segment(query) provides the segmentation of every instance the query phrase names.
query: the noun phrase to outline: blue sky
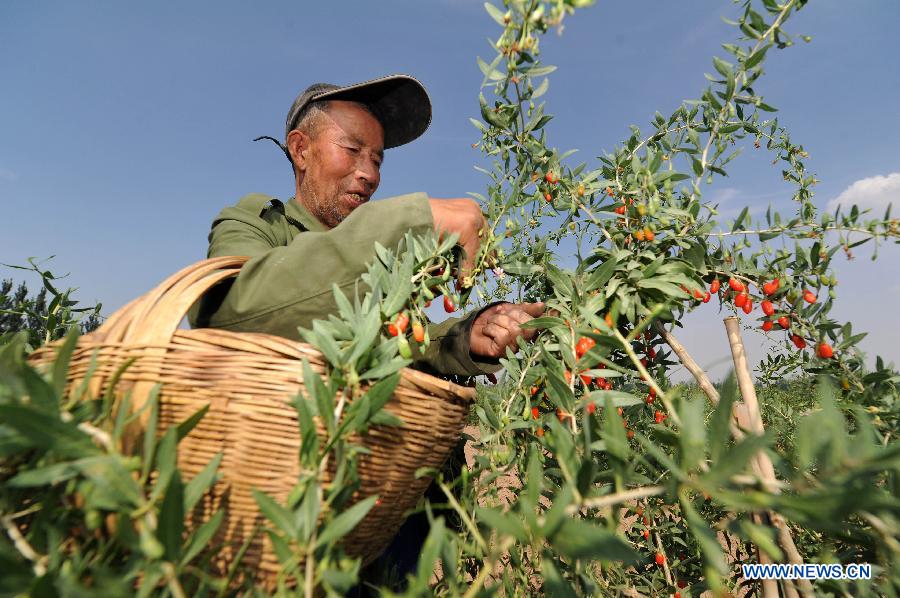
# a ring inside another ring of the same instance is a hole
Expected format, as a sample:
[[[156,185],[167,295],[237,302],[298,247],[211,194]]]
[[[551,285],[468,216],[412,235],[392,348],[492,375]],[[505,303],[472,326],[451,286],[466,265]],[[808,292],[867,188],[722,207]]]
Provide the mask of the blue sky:
[[[82,301],[101,300],[107,315],[182,266],[204,257],[210,220],[221,208],[254,191],[286,198],[294,191],[289,165],[272,145],[250,141],[259,134],[281,135],[285,113],[295,95],[312,82],[350,83],[397,72],[413,74],[427,86],[435,108],[432,126],[418,142],[387,152],[378,198],[419,190],[441,198],[484,190],[484,178],[472,168],[481,158],[470,146],[478,137],[467,119],[478,114],[477,96],[481,79],[474,57],[493,57],[487,40],[499,31],[478,0],[454,0],[304,3],[278,2],[113,3],[29,2],[14,0],[0,4],[0,198],[5,216],[0,223],[0,262],[20,264],[28,257],[56,255],[51,268],[69,275]],[[812,43],[769,54],[767,73],[757,86],[799,143],[811,154],[806,166],[820,178],[816,197],[822,206],[843,197],[879,206],[900,195],[900,71],[893,62],[900,49],[894,26],[900,22],[900,4],[891,0],[816,0],[789,22],[790,30],[813,36]],[[682,100],[699,95],[713,54],[725,55],[719,44],[733,40],[733,31],[719,17],[735,15],[736,6],[728,0],[679,2],[604,0],[566,20],[563,35],[548,34],[542,43],[544,61],[560,68],[551,78],[546,111],[557,116],[548,127],[550,143],[562,149],[576,148],[587,163],[625,138],[629,123],[645,127],[656,110],[669,115]],[[887,247],[874,264],[863,247],[850,268],[841,264],[837,316],[870,333],[862,348],[898,363],[900,282],[897,247]],[[766,154],[749,149],[706,194],[734,214],[746,203],[761,214],[769,203],[788,211],[789,190]],[[719,313],[709,308],[690,318],[680,336],[703,365],[729,355]],[[754,345],[753,360],[767,349]],[[0,268],[0,278],[18,274]]]

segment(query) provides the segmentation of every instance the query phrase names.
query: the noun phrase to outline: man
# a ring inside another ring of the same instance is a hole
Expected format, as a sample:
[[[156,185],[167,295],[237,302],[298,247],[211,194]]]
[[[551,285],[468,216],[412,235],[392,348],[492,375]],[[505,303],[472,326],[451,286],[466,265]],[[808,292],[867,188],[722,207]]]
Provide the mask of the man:
[[[478,203],[469,199],[432,199],[422,192],[370,202],[379,185],[384,150],[413,141],[425,131],[431,120],[430,99],[421,84],[409,76],[397,75],[343,87],[327,84],[312,85],[294,101],[286,120],[284,151],[294,167],[295,196],[284,203],[259,194],[245,196],[235,207],[225,208],[213,222],[207,256],[246,255],[251,257],[236,278],[212,290],[191,313],[191,326],[219,327],[236,331],[264,332],[299,340],[298,328],[337,311],[331,285],[350,293],[374,256],[375,242],[394,249],[407,231],[435,231],[439,234],[457,234],[465,255],[460,276],[470,273],[480,242],[478,233],[486,224]],[[422,353],[413,354],[418,367],[443,375],[475,375],[496,372],[507,347],[516,348],[518,335],[530,341],[537,331],[520,329],[521,324],[544,313],[543,303],[498,303],[464,317],[430,325],[431,345]]]

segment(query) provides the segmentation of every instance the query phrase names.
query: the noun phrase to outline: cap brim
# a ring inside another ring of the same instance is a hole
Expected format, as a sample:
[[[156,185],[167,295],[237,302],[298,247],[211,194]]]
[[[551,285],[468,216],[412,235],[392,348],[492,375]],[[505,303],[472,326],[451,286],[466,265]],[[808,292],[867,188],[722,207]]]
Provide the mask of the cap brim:
[[[368,105],[384,129],[384,149],[396,147],[410,142],[422,135],[429,126],[431,119],[431,104],[430,99],[423,85],[415,78],[405,75],[394,75],[335,89],[314,96],[308,101],[331,100],[343,100],[359,102]]]

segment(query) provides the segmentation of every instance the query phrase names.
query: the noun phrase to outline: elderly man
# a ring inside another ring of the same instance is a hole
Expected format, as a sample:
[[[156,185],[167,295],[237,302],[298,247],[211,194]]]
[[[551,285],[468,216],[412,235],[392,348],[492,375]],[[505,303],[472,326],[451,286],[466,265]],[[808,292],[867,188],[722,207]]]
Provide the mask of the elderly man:
[[[337,311],[331,288],[335,284],[350,293],[375,256],[375,243],[395,249],[407,231],[457,234],[465,255],[462,271],[468,273],[479,246],[478,230],[486,225],[479,205],[471,199],[434,199],[421,192],[370,202],[379,185],[384,151],[419,138],[431,121],[429,96],[419,82],[408,76],[397,75],[344,87],[327,84],[314,84],[296,98],[287,116],[283,150],[293,164],[296,196],[284,202],[259,194],[244,196],[235,207],[225,208],[213,222],[207,256],[250,255],[237,278],[212,290],[191,313],[191,325],[270,333],[299,340],[298,328]],[[430,325],[430,348],[414,355],[418,367],[443,375],[474,375],[494,372],[507,347],[515,348],[518,335],[529,341],[536,331],[520,329],[520,325],[545,311],[542,303],[495,303],[465,317]]]

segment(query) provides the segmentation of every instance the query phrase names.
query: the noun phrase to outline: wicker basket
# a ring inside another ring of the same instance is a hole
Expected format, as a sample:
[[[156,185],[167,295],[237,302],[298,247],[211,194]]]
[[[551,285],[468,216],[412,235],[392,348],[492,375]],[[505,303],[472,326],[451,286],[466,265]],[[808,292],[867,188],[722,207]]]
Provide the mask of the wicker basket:
[[[159,421],[160,433],[209,404],[208,413],[179,446],[178,465],[186,482],[195,475],[219,452],[224,453],[219,472],[223,476],[185,523],[193,529],[221,508],[226,515],[212,546],[222,546],[212,561],[221,571],[230,565],[242,543],[263,520],[250,490],[256,488],[283,502],[298,478],[299,429],[295,411],[290,403],[303,385],[301,360],[306,358],[317,373],[325,373],[325,362],[319,352],[304,343],[262,333],[237,333],[215,329],[177,329],[186,312],[205,291],[224,279],[236,276],[247,257],[223,257],[206,260],[181,270],[154,289],[111,315],[100,329],[79,339],[68,374],[69,388],[74,388],[85,377],[95,354],[98,361],[89,382],[89,397],[103,393],[117,369],[129,358],[138,358],[125,372],[115,389],[117,399],[130,390],[135,410],[145,403],[154,384],[161,383]],[[385,408],[405,421],[403,428],[373,426],[359,442],[372,451],[360,462],[361,487],[357,499],[376,494],[382,499],[344,540],[345,550],[369,563],[385,549],[403,521],[403,513],[417,503],[430,481],[413,475],[419,467],[439,467],[459,440],[474,390],[414,370],[404,369],[397,389]],[[266,534],[257,534],[243,558],[243,564],[259,571],[258,581],[269,586],[280,568]],[[54,360],[55,344],[36,351],[29,359],[45,366]]]

